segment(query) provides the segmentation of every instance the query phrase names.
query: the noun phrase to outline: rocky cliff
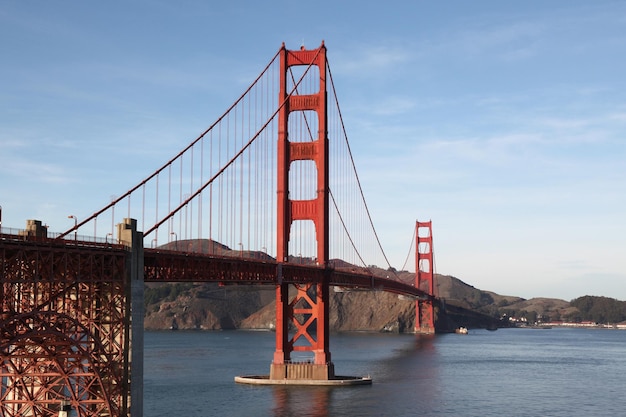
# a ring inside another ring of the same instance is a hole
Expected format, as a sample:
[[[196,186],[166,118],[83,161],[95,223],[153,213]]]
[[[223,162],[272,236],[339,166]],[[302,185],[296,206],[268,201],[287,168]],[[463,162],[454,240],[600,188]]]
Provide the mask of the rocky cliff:
[[[275,293],[273,286],[221,286],[211,284],[171,284],[153,285],[146,289],[146,307],[145,328],[150,329],[275,329]],[[567,301],[552,299],[541,299],[525,300],[519,297],[503,296],[476,289],[453,277],[436,275],[439,291],[439,297],[445,301],[444,306],[437,308],[437,314],[441,317],[447,316],[445,323],[442,319],[439,324],[449,330],[459,326],[486,327],[490,320],[501,317],[503,310],[512,314],[528,314],[536,316],[565,316],[571,309]],[[415,302],[394,294],[376,291],[344,291],[334,287],[330,297],[329,317],[330,331],[375,331],[408,332],[413,330],[415,322]]]

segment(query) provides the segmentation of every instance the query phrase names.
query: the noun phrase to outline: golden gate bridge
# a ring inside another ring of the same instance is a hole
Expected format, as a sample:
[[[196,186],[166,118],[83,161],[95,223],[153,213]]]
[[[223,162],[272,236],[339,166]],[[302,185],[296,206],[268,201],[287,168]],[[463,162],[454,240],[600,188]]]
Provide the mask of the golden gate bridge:
[[[386,291],[416,298],[415,332],[435,333],[435,297],[431,222],[415,222],[415,282],[404,282],[397,277],[379,276],[370,265],[383,265],[393,272],[375,229],[357,173],[338,102],[324,43],[317,49],[288,50],[283,45],[251,85],[218,120],[169,161],[110,203],[82,219],[70,214],[74,226],[61,233],[50,233],[40,220],[28,220],[26,230],[0,229],[0,297],[2,305],[0,320],[0,415],[5,417],[56,416],[72,408],[78,416],[142,416],[143,342],[143,283],[180,281],[272,285],[276,292],[276,347],[266,380],[276,382],[333,381],[336,377],[329,347],[328,312],[330,286]],[[292,352],[305,352],[312,358],[304,364],[292,362]],[[305,258],[315,260],[311,265],[297,261]]]

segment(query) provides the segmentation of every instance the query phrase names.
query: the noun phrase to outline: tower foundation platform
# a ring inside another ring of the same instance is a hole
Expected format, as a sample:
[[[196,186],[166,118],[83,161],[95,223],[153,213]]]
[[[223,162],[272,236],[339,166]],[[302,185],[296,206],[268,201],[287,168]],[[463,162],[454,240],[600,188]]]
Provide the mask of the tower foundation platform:
[[[257,385],[280,385],[335,386],[366,385],[372,384],[372,378],[368,376],[367,377],[345,376],[336,376],[334,373],[334,366],[332,363],[320,365],[308,362],[289,362],[291,363],[276,364],[272,363],[270,369],[270,375],[261,375],[239,376],[235,377],[235,382],[239,383]]]
[[[270,379],[268,375],[251,375],[249,376],[236,376],[234,379],[236,383],[255,385],[289,385],[312,386],[343,386],[366,385],[371,385],[373,381],[371,377],[341,376],[336,376],[332,379],[321,380],[303,379]]]

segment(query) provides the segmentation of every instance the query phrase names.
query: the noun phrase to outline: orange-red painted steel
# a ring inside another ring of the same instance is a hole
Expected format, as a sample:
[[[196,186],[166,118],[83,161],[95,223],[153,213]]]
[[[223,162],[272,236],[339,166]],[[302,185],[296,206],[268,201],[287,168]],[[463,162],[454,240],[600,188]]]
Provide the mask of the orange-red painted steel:
[[[24,236],[0,235],[0,295],[2,312],[0,319],[0,415],[4,417],[57,416],[62,402],[67,400],[78,417],[126,416],[129,408],[129,346],[130,340],[127,299],[126,252],[123,248],[109,245],[89,245],[82,242],[33,239]]]
[[[402,282],[376,276],[367,270],[353,267],[346,268],[334,267],[329,263],[326,267],[297,264],[280,263],[273,260],[268,261],[256,259],[210,255],[198,253],[186,253],[157,249],[144,249],[145,282],[218,282],[226,284],[254,284],[271,285],[292,284],[300,286],[310,283],[326,283],[330,286],[336,286],[354,289],[380,290],[424,299],[428,298],[428,294],[413,286]]]
[[[322,44],[317,50],[288,50],[283,46],[280,52],[280,80],[279,103],[284,103],[278,114],[277,231],[277,259],[279,263],[286,263],[289,257],[288,251],[291,225],[295,220],[312,220],[315,228],[317,241],[317,260],[320,265],[327,265],[329,249],[329,232],[328,141],[327,132],[326,47]],[[329,348],[328,313],[329,284],[326,274],[321,274],[320,279],[295,286],[297,293],[294,299],[290,302],[287,282],[281,282],[276,289],[276,347],[273,364],[284,364],[291,359],[291,354],[294,350],[313,352],[315,365],[324,365],[330,363],[331,357]],[[316,198],[309,200],[291,200],[289,196],[290,185],[289,174],[291,163],[297,160],[309,160],[314,162],[317,169],[317,183]],[[290,112],[312,111],[316,112],[318,121],[317,138],[310,142],[291,142],[288,130]],[[299,95],[292,91],[287,91],[287,81],[290,69],[295,66],[316,67],[319,71],[319,90],[313,94]],[[295,332],[290,338],[289,331],[290,325],[295,327]],[[297,344],[299,340],[305,344]]]
[[[434,305],[433,301],[435,294],[434,279],[432,225],[432,221],[424,222],[417,221],[416,224],[416,281],[415,286],[430,296],[425,299],[416,301],[416,318],[415,331],[421,333],[435,333]]]

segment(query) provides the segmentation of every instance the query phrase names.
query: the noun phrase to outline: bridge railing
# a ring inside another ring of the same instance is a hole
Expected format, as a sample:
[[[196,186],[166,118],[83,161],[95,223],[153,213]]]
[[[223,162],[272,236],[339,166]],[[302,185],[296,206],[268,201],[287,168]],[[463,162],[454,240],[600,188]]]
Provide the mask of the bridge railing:
[[[62,233],[53,233],[47,232],[47,228],[42,231],[35,232],[31,230],[25,229],[2,227],[0,230],[0,239],[3,240],[20,241],[37,242],[48,242],[57,239]],[[76,235],[75,234],[64,236],[61,240],[62,242],[84,246],[122,247],[124,247],[117,242],[117,240],[108,234],[105,238],[94,236]]]

